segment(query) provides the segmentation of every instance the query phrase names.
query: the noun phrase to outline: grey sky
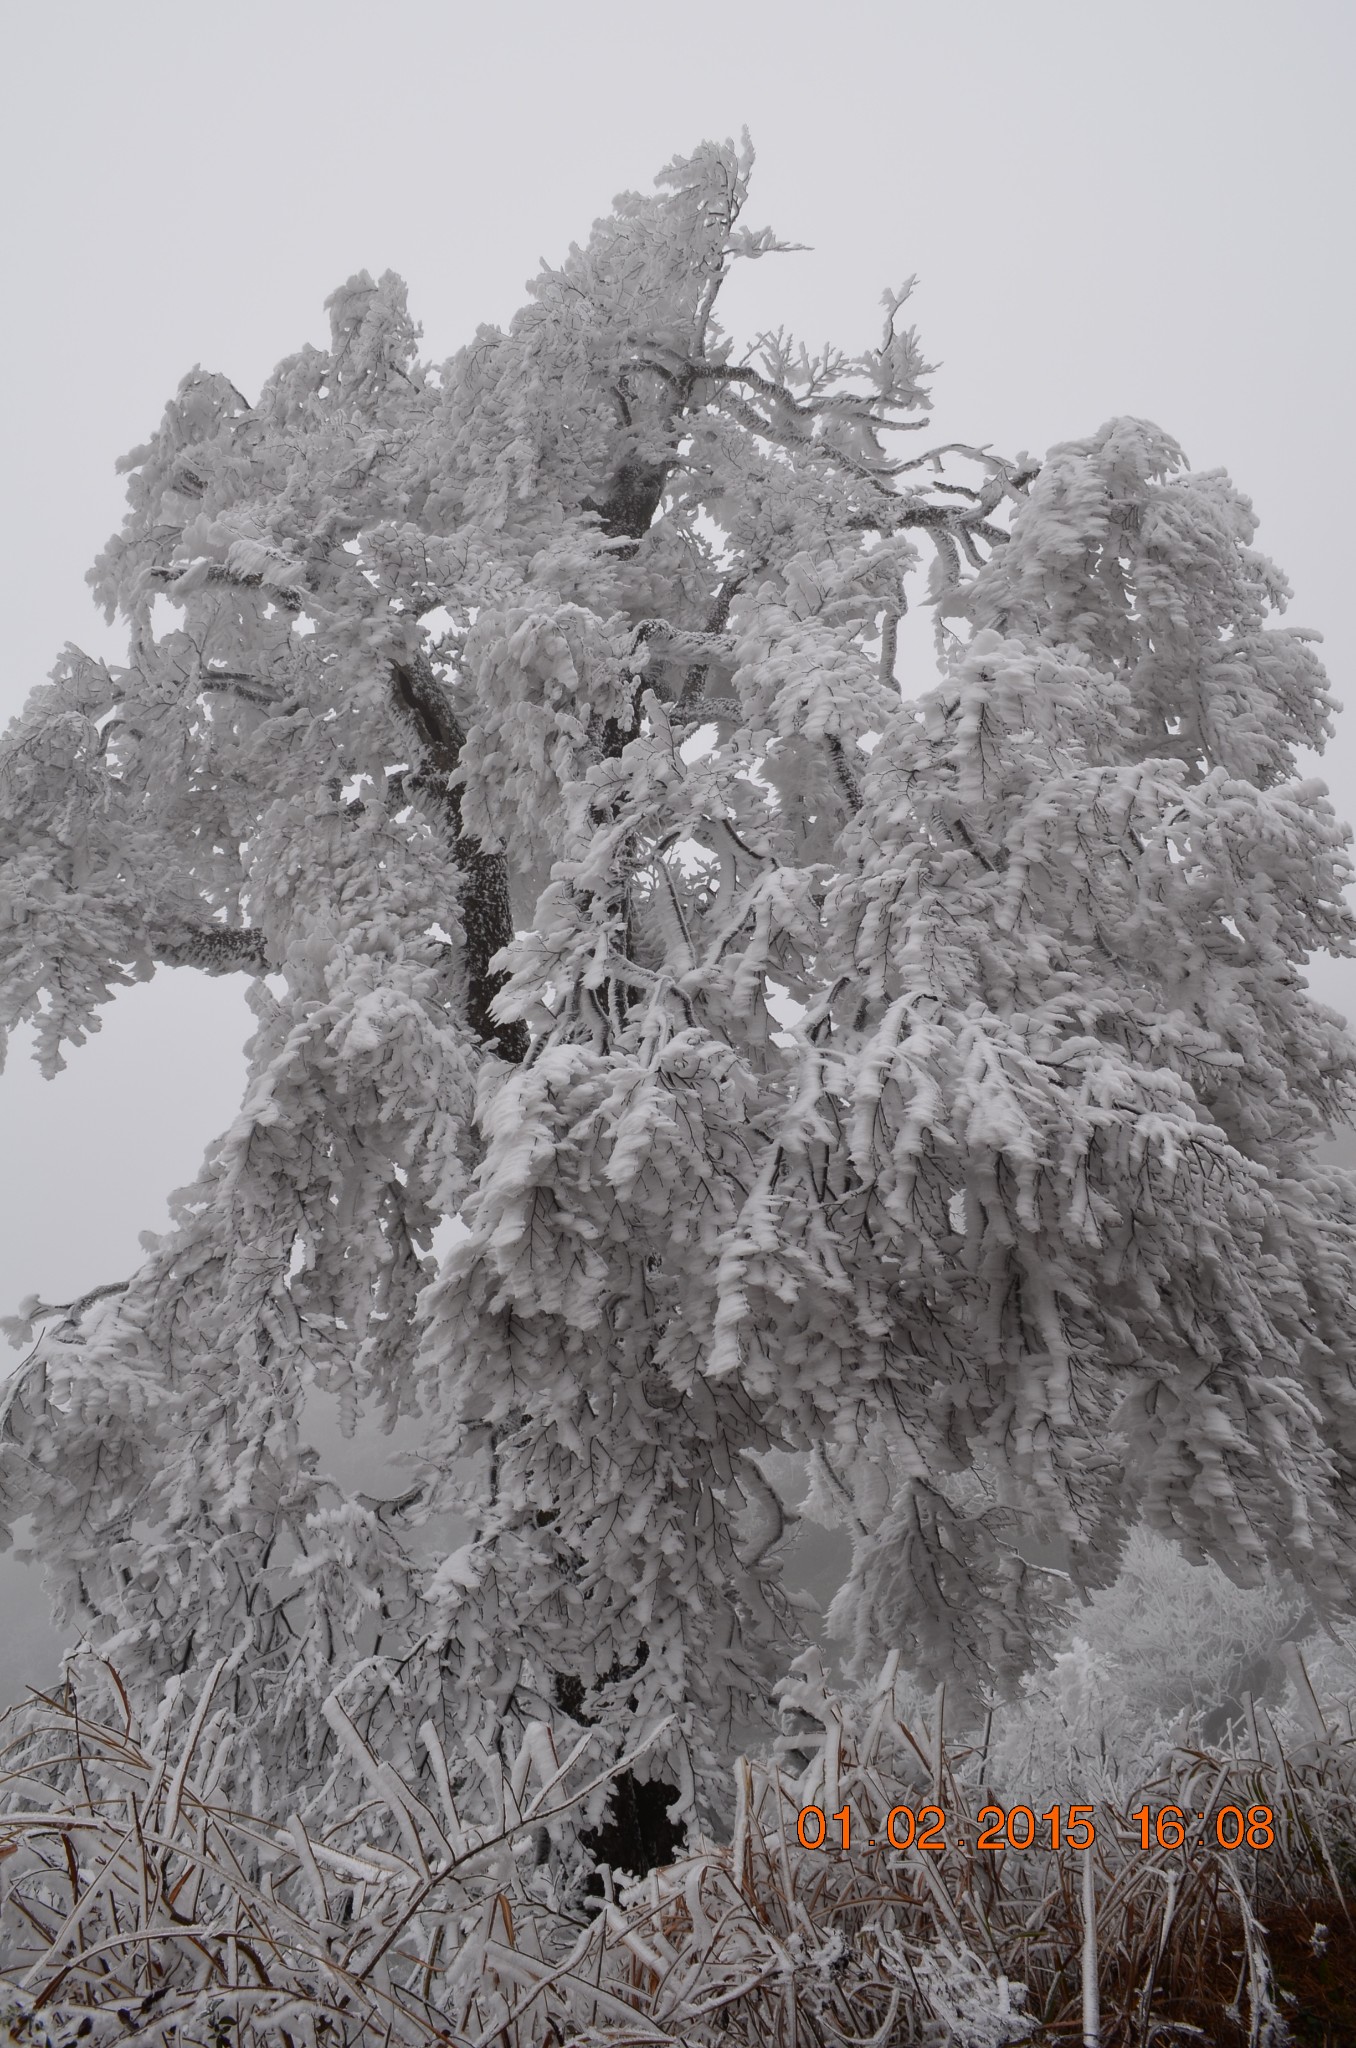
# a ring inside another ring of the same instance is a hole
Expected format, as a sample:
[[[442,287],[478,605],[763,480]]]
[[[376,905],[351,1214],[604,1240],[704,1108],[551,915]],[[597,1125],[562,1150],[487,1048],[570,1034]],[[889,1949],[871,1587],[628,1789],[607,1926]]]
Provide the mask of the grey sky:
[[[91,607],[83,572],[121,516],[114,458],[147,435],[181,375],[196,362],[225,371],[250,396],[279,356],[326,334],[323,298],[357,268],[400,270],[435,358],[516,309],[539,258],[557,259],[623,187],[645,187],[669,156],[748,124],[760,156],[749,218],[813,249],[749,267],[730,289],[726,319],[738,333],[783,322],[812,342],[873,340],[881,289],[918,272],[913,310],[935,375],[936,435],[1039,451],[1120,411],[1150,415],[1180,439],[1197,468],[1225,464],[1262,514],[1260,542],[1291,575],[1294,619],[1321,629],[1339,698],[1356,690],[1341,489],[1352,459],[1352,94],[1356,12],[1347,4],[1256,5],[1252,0],[953,4],[696,0],[668,9],[607,0],[493,5],[235,0],[219,11],[146,0],[50,0],[9,14],[1,143],[8,317],[3,327],[5,637],[0,720],[15,711],[68,637],[113,656],[122,650]],[[164,1225],[163,1192],[193,1176],[205,1142],[236,1110],[247,1016],[237,993],[176,972],[114,1004],[104,1032],[49,1086],[16,1056],[0,1085],[0,1314],[31,1290],[60,1296],[127,1271],[140,1229]],[[1324,767],[1343,815],[1356,813],[1356,704]],[[1356,1012],[1356,974],[1320,967],[1319,992]]]

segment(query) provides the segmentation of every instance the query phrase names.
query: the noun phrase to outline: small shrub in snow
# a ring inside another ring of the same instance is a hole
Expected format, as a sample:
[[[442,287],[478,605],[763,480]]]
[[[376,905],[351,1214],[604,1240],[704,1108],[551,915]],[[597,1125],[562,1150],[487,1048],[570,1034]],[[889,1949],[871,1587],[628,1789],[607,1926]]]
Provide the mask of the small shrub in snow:
[[[45,1703],[13,1737],[0,1802],[0,1961],[11,2039],[26,2048],[136,2040],[150,2048],[353,2048],[377,2040],[394,2048],[638,2048],[645,2042],[680,2048],[1005,2048],[1089,2028],[1084,1878],[1092,1879],[1094,1970],[1104,2041],[1142,2040],[1208,2019],[1225,2039],[1281,2042],[1280,1997],[1268,1953],[1267,1921],[1302,1908],[1307,1929],[1336,1926],[1356,1804],[1354,1748],[1335,1739],[1310,1759],[1288,1757],[1266,1730],[1256,1752],[1182,1751],[1168,1774],[1098,1812],[1094,1849],[976,1854],[978,1810],[991,1800],[984,1747],[947,1745],[939,1700],[930,1721],[904,1719],[896,1669],[847,1699],[830,1692],[807,1656],[789,1684],[783,1756],[738,1761],[730,1793],[728,1842],[699,1837],[679,1861],[631,1880],[604,1870],[600,1899],[571,1893],[542,1844],[579,1828],[598,1785],[584,1753],[557,1762],[550,1729],[482,1756],[474,1776],[455,1780],[435,1747],[431,1801],[347,1729],[351,1804],[342,1821],[311,1825],[296,1811],[251,1816],[214,1793],[218,1744],[230,1734],[208,1688],[140,1732],[117,1707],[96,1717],[72,1693]],[[1266,1855],[1227,1855],[1197,1832],[1182,1850],[1141,1845],[1129,1810],[1141,1800],[1212,1811],[1225,1801],[1272,1807],[1277,1841]],[[948,1816],[940,1853],[885,1846],[890,1809],[936,1801]],[[853,1816],[850,1849],[802,1847],[797,1817],[810,1804]]]

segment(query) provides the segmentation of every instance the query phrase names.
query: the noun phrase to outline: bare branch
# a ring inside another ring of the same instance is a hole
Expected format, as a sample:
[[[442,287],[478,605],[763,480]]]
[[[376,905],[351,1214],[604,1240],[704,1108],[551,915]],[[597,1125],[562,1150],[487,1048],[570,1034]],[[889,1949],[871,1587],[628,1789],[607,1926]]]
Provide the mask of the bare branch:
[[[827,743],[838,781],[851,811],[855,813],[860,810],[862,802],[862,790],[860,781],[849,761],[841,740],[836,734],[828,734]]]
[[[267,592],[268,599],[285,611],[299,614],[304,608],[303,601],[294,588],[267,579],[259,572],[244,573],[232,570],[222,564],[212,563],[203,568],[196,564],[177,566],[153,566],[147,572],[148,579],[169,588],[179,584],[197,568],[203,583]]]
[[[159,964],[171,966],[193,966],[213,975],[242,972],[260,975],[271,971],[264,933],[256,928],[211,924],[195,928],[184,922],[150,931],[149,942],[153,956]]]
[[[296,699],[282,698],[250,675],[224,670],[204,670],[198,679],[199,689],[203,692],[220,692],[234,695],[247,702],[282,715],[288,715],[300,708]]]

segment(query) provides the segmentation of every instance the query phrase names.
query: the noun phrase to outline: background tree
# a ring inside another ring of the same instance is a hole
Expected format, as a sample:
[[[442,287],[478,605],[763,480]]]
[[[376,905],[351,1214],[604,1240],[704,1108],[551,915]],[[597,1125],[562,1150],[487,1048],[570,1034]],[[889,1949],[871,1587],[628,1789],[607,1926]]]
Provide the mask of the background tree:
[[[730,267],[782,246],[740,225],[752,154],[705,145],[534,281],[528,307],[436,371],[420,364],[400,282],[356,277],[330,300],[332,346],[287,358],[252,406],[223,379],[194,372],[129,468],[130,515],[93,577],[130,632],[125,669],[68,654],[8,735],[0,771],[6,1020],[32,1022],[49,1072],[118,986],[167,962],[252,975],[257,1026],[245,1105],[130,1283],[27,1318],[44,1333],[7,1395],[0,1490],[53,1562],[63,1622],[106,1644],[145,1695],[233,1648],[243,1770],[285,1775],[321,1804],[336,1760],[318,1704],[338,1676],[397,1760],[426,1712],[452,1742],[483,1744],[506,1718],[577,1717],[617,1747],[641,1737],[688,1807],[767,1705],[800,1637],[781,1571],[784,1512],[758,1461],[775,1447],[811,1453],[820,1508],[849,1522],[856,1560],[834,1615],[862,1660],[901,1644],[918,1670],[1010,1680],[1070,1588],[1108,1582],[1135,1517],[1244,1575],[1267,1557],[1303,1576],[1320,1608],[1343,1600],[1353,1565],[1352,1184],[1315,1161],[1314,1140],[1351,1105],[1353,1046],[1295,972],[1311,949],[1351,950],[1343,832],[1293,752],[1323,743],[1330,699],[1306,636],[1268,623],[1285,598],[1244,499],[1143,422],[1121,420],[1033,465],[962,447],[902,455],[886,437],[926,426],[925,364],[893,291],[876,349],[812,354],[779,332],[738,350],[715,318]],[[417,1487],[396,1504],[346,1497],[304,1448],[300,1414],[311,1384],[386,1419],[425,1418]],[[915,702],[895,680],[897,624],[926,551],[942,680]],[[459,1212],[470,1229],[427,1292],[436,1222]],[[473,1536],[443,1557],[418,1532],[451,1506]]]

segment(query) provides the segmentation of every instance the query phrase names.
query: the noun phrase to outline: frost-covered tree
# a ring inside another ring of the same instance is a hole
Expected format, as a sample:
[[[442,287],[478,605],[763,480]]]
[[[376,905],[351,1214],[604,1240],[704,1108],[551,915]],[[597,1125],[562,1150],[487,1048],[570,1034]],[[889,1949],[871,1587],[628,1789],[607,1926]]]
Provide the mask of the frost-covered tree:
[[[708,145],[614,207],[503,331],[487,328],[440,370],[421,362],[400,281],[356,276],[330,299],[331,345],[286,358],[253,404],[223,378],[194,371],[128,469],[130,513],[92,580],[130,635],[123,668],[69,651],[8,734],[0,764],[0,1001],[52,1073],[118,987],[169,963],[249,976],[257,1026],[244,1105],[133,1279],[61,1308],[25,1305],[39,1341],[7,1392],[0,1474],[3,1517],[32,1516],[65,1626],[101,1644],[144,1695],[231,1652],[243,1771],[287,1773],[320,1800],[334,1761],[318,1703],[338,1680],[395,1756],[422,1717],[473,1749],[505,1721],[578,1720],[614,1748],[640,1740],[689,1810],[799,1650],[802,1618],[781,1580],[785,1513],[759,1462],[769,1449],[810,1454],[818,1506],[852,1529],[855,1565],[831,1616],[862,1661],[899,1646],[917,1671],[1013,1680],[1071,1588],[1106,1584],[1136,1519],[1238,1575],[1286,1567],[1331,1609],[1356,1567],[1356,1198],[1314,1144],[1353,1105],[1356,1050],[1299,972],[1314,948],[1352,951],[1344,830],[1294,757],[1325,737],[1332,703],[1307,636],[1272,623],[1286,596],[1243,497],[1146,422],[1120,419],[1034,463],[895,439],[926,427],[925,364],[893,290],[876,347],[812,354],[779,331],[738,347],[715,317],[729,271],[782,245],[741,225],[751,154]],[[397,1504],[346,1496],[303,1446],[308,1387],[387,1420],[423,1418],[417,1482]],[[940,679],[897,678],[897,627],[916,571],[936,612]],[[473,1535],[447,1556],[426,1535],[451,1508]],[[434,1276],[433,1229],[459,1213],[467,1229]]]

